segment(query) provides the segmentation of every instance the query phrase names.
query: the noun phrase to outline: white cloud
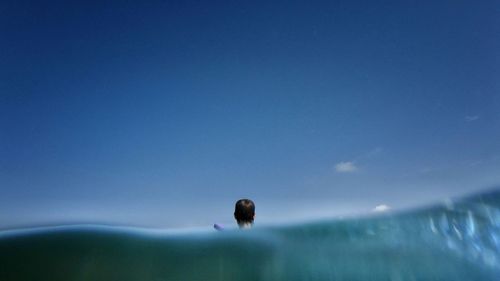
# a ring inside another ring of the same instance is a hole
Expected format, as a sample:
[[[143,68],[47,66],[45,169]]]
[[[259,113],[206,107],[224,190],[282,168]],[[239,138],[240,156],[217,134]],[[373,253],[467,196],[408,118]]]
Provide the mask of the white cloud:
[[[335,170],[340,173],[348,173],[353,172],[357,170],[357,168],[354,164],[353,162],[341,162],[335,165]]]
[[[477,115],[473,115],[475,116],[465,116],[465,121],[470,122],[475,121],[479,119],[479,116]]]
[[[382,204],[377,206],[371,211],[376,212],[385,212],[391,209],[390,208],[388,205]]]

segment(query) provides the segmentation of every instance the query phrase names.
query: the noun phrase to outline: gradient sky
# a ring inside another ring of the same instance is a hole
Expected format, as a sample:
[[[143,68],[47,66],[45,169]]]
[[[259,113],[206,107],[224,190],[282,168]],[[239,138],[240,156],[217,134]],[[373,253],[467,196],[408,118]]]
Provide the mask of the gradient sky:
[[[400,209],[486,189],[500,183],[500,1],[392,1],[167,1],[144,3],[129,1],[47,1],[1,1],[0,6],[0,228],[60,223],[90,222],[159,227],[207,226],[215,222],[232,223],[233,203],[241,197],[253,198],[257,205],[257,222],[289,221],[368,211],[380,203]]]

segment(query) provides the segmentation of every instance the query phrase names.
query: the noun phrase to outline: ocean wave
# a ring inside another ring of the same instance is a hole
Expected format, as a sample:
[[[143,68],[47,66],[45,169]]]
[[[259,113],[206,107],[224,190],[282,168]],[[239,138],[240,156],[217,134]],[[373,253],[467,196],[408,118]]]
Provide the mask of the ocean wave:
[[[455,201],[448,201],[443,204],[401,213],[388,213],[371,217],[315,222],[305,224],[275,227],[257,227],[248,231],[229,230],[220,232],[208,231],[175,232],[166,230],[86,225],[75,225],[4,231],[0,232],[0,280],[220,280],[465,280],[499,280],[500,272],[500,191],[496,190]]]

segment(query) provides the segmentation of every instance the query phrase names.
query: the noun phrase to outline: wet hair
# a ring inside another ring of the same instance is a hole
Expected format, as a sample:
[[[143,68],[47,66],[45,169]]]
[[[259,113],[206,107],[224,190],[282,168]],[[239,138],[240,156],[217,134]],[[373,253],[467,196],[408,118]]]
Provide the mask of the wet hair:
[[[255,205],[253,201],[248,199],[241,199],[236,202],[234,215],[236,220],[237,220],[238,224],[243,223],[253,223],[255,212]]]

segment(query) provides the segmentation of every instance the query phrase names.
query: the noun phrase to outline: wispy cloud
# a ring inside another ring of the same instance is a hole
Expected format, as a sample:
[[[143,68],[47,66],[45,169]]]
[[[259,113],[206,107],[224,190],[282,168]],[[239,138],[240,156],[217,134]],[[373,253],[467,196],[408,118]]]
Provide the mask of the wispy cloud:
[[[435,167],[425,167],[421,169],[417,172],[420,174],[427,174],[435,172],[439,169]]]
[[[366,158],[372,158],[382,153],[383,149],[381,147],[377,147],[373,149],[367,153],[365,155]]]
[[[483,164],[484,161],[482,160],[478,160],[476,161],[472,161],[468,163],[468,166],[471,167],[479,166],[479,165]]]
[[[341,162],[335,165],[335,168],[336,172],[341,173],[349,173],[354,172],[358,169],[353,162],[346,161],[348,162]]]
[[[470,122],[475,121],[479,119],[479,116],[478,115],[475,115],[471,116],[465,116],[465,121]]]
[[[383,151],[382,147],[376,147],[372,149],[353,158],[351,158],[351,161],[343,161],[336,164],[334,168],[337,173],[350,173],[354,172],[358,170],[358,168],[355,163],[364,162],[365,162],[373,158],[375,158],[379,156]]]

